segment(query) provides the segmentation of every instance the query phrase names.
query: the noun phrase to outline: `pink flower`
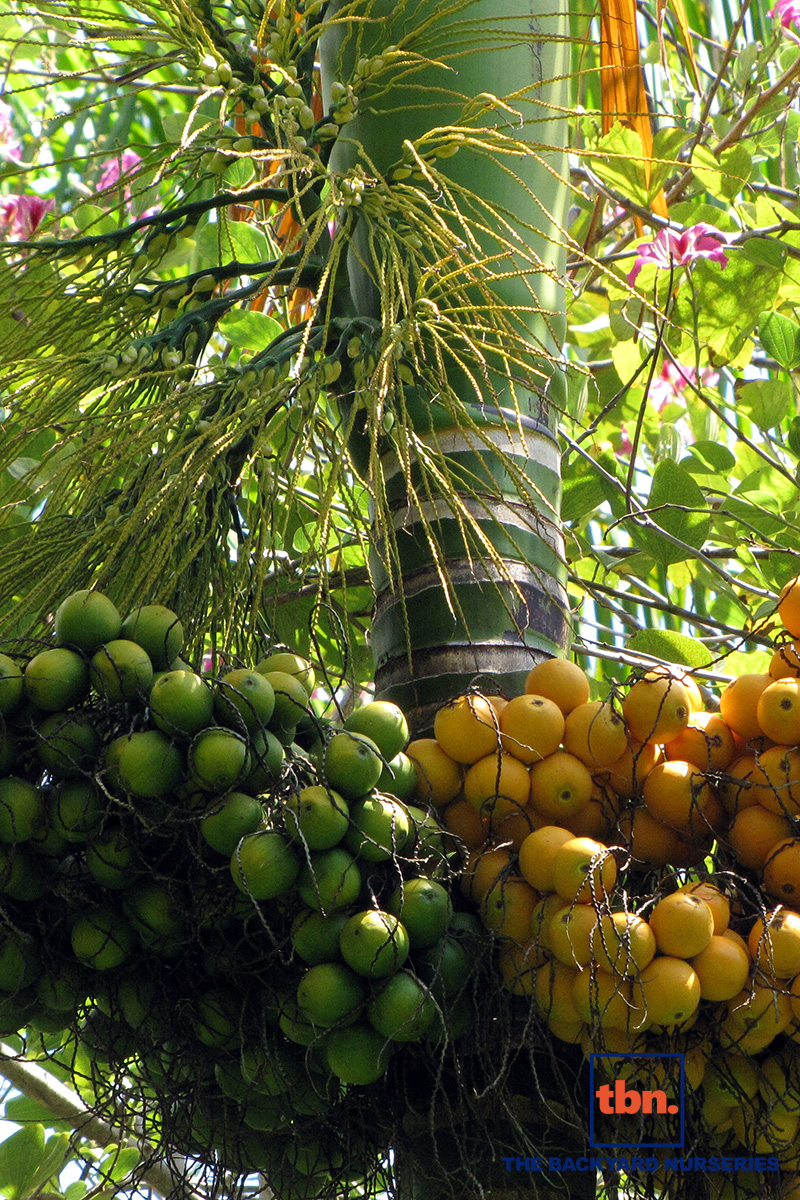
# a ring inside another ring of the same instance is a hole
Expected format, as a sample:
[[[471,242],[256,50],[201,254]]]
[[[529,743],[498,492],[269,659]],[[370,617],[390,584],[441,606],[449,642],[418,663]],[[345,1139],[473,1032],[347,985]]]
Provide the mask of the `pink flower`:
[[[793,24],[800,26],[800,0],[776,0],[775,5],[765,14],[769,17],[779,17],[781,24],[784,28],[788,28]]]
[[[20,143],[13,129],[12,116],[12,109],[0,98],[0,159],[4,158],[16,161],[21,161],[21,152]]]
[[[662,229],[653,241],[639,245],[634,265],[627,278],[630,284],[634,283],[642,267],[651,262],[658,268],[669,269],[674,266],[690,265],[699,259],[706,258],[719,263],[724,267],[728,261],[724,248],[729,239],[729,235],[708,223],[700,223],[680,231],[670,228]]]
[[[98,191],[103,192],[117,184],[122,175],[126,175],[142,162],[141,157],[133,150],[127,149],[103,163],[103,169],[98,184]],[[126,187],[125,192],[126,199],[130,199],[130,189]]]
[[[670,403],[682,400],[687,386],[698,382],[698,375],[695,368],[681,365],[665,359],[659,374],[652,382],[649,391],[649,399],[659,413]],[[718,382],[719,373],[710,368],[702,368],[699,374],[699,385],[712,387]]]
[[[45,217],[54,208],[54,202],[34,195],[20,195],[13,194],[0,198],[0,234],[7,240],[26,240],[32,237]]]

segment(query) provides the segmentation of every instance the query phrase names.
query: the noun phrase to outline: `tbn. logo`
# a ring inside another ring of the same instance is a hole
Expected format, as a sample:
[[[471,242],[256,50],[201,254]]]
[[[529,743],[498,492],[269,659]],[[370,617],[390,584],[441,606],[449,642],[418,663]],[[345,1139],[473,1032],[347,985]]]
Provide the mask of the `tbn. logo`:
[[[594,1053],[590,1055],[590,1146],[597,1148],[655,1148],[682,1147],[684,1143],[684,1063],[682,1054]]]

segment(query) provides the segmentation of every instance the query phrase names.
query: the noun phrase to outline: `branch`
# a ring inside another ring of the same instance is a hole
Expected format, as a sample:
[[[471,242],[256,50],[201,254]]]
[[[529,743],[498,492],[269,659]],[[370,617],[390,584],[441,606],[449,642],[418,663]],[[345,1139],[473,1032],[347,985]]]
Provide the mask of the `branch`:
[[[8,1044],[0,1042],[0,1074],[22,1093],[45,1107],[57,1118],[68,1122],[76,1132],[101,1147],[119,1144],[137,1149],[142,1154],[154,1160],[138,1180],[164,1198],[190,1195],[187,1184],[179,1184],[170,1168],[155,1160],[159,1151],[144,1139],[131,1138],[123,1127],[111,1124],[88,1109],[78,1095],[39,1065],[22,1060]]]

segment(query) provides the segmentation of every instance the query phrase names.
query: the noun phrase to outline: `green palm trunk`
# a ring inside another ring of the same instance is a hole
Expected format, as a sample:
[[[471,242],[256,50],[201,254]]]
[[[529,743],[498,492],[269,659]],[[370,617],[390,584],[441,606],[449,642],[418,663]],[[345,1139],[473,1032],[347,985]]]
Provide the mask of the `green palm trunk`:
[[[401,417],[412,432],[404,449],[362,439],[354,454],[382,495],[396,541],[381,531],[371,554],[378,601],[371,634],[378,694],[402,704],[419,734],[431,728],[435,709],[481,674],[490,676],[510,693],[520,692],[533,660],[564,652],[569,640],[559,523],[559,460],[554,417],[564,386],[556,360],[563,332],[563,217],[566,200],[565,110],[568,104],[566,14],[538,14],[531,3],[523,14],[514,0],[475,0],[447,5],[430,0],[402,5],[379,0],[357,11],[371,20],[353,20],[353,5],[333,2],[326,15],[342,14],[321,42],[326,107],[335,81],[350,79],[356,62],[403,44],[404,33],[435,17],[413,48],[433,62],[396,77],[382,92],[368,95],[338,139],[330,165],[342,173],[360,168],[373,179],[392,178],[393,165],[421,166],[404,143],[424,148],[433,129],[446,141],[456,126],[466,129],[465,105],[483,95],[507,97],[505,104],[488,103],[470,129],[476,139],[444,159],[442,192],[430,201],[451,230],[469,229],[473,265],[491,256],[489,294],[503,306],[516,362],[505,360],[502,336],[494,341],[474,375],[475,360],[447,365],[448,402],[419,377],[406,385]],[[581,1052],[562,1046],[560,1079],[548,1052],[536,1052],[535,1083],[528,1049],[509,1057],[508,1077],[529,1111],[518,1116],[487,1109],[483,1153],[475,1156],[475,1129],[466,1129],[447,1103],[395,1149],[401,1195],[412,1200],[438,1200],[449,1187],[456,1196],[536,1194],[549,1197],[566,1194],[552,1177],[508,1174],[500,1156],[531,1153],[523,1145],[547,1146],[552,1155],[581,1155],[585,1110],[580,1110]],[[368,212],[357,220],[349,251],[348,282],[353,315],[388,323],[385,277],[380,245]],[[418,268],[414,281],[426,298],[434,293],[442,319],[467,328],[475,318],[464,297],[486,318],[487,289],[471,283],[448,307],[446,285],[436,291],[430,275]],[[476,142],[484,131],[532,144],[526,156],[485,153]],[[568,1176],[570,1195],[593,1196],[594,1176],[590,1172]],[[429,1107],[432,1081],[420,1080],[419,1112]],[[436,1080],[452,1102],[458,1081]],[[539,1101],[546,1094],[551,1115],[544,1120]],[[566,1124],[552,1114],[566,1103]],[[520,1028],[529,1005],[520,1001]]]
[[[417,732],[430,727],[436,707],[482,672],[510,691],[519,691],[534,660],[563,652],[569,640],[559,526],[559,454],[554,435],[553,404],[559,405],[564,383],[555,361],[563,331],[563,216],[566,201],[565,108],[568,102],[566,16],[498,0],[400,5],[380,0],[363,9],[367,22],[352,19],[353,6],[334,2],[327,14],[343,13],[322,40],[323,88],[330,94],[332,80],[349,78],[355,62],[399,45],[409,30],[424,29],[410,47],[430,60],[420,69],[400,71],[387,87],[366,99],[338,139],[331,166],[344,173],[358,164],[379,178],[404,157],[404,141],[428,148],[430,131],[457,127],[475,139],[437,164],[453,193],[432,200],[450,230],[475,235],[465,252],[499,304],[512,332],[514,363],[504,359],[502,338],[489,348],[482,363],[449,361],[446,374],[452,402],[442,404],[421,379],[405,389],[405,419],[416,434],[403,460],[389,448],[380,461],[386,508],[396,535],[395,559],[385,537],[375,548],[372,561],[378,600],[372,634],[378,692],[412,712]],[[349,285],[355,314],[385,320],[376,247],[368,215],[359,218],[349,253]],[[470,283],[446,317],[469,328],[475,311],[486,320],[487,290]],[[423,294],[436,296],[441,309],[446,283],[436,290],[436,267],[424,280]],[[517,154],[491,153],[491,140],[514,139]],[[444,485],[437,491],[428,466],[433,459]],[[464,119],[469,107],[483,110],[475,120]],[[489,150],[475,144],[488,132]],[[419,166],[405,149],[407,167]]]

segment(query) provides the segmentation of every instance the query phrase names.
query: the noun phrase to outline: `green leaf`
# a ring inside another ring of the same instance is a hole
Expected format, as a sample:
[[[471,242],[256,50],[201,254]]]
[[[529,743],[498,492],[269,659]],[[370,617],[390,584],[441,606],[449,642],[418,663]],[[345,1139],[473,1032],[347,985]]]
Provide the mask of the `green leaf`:
[[[635,652],[645,654],[668,662],[696,668],[701,668],[710,665],[713,659],[707,647],[695,639],[671,630],[650,629],[637,631],[628,641],[628,647]]]
[[[790,370],[800,365],[800,326],[783,314],[773,311],[760,313],[758,318],[759,336],[765,352],[776,360],[780,366]]]
[[[30,1182],[30,1189],[33,1191],[40,1188],[61,1171],[70,1154],[72,1139],[71,1133],[59,1133],[49,1137],[45,1146],[41,1161],[35,1174]]]
[[[726,674],[736,677],[743,674],[752,674],[767,673],[772,657],[771,652],[760,650],[753,651],[734,651],[725,657],[719,665],[721,670]]]
[[[113,1154],[103,1159],[100,1164],[100,1170],[109,1177],[112,1182],[119,1183],[123,1181],[137,1165],[140,1159],[140,1152],[133,1146],[115,1150]]]
[[[591,515],[605,500],[605,490],[600,479],[593,475],[587,475],[582,478],[569,480],[565,482],[561,508],[562,519],[568,522],[578,521]]]
[[[787,416],[793,401],[793,391],[788,381],[774,378],[736,382],[735,391],[737,407],[747,415],[761,429],[765,431],[774,428]]]
[[[589,156],[590,165],[599,178],[622,196],[642,206],[648,205],[649,195],[645,173],[645,162],[641,139],[638,133],[616,121],[611,129],[601,138]]]
[[[277,321],[269,315],[256,311],[236,309],[223,316],[218,323],[218,331],[236,348],[252,351],[254,353],[267,349],[282,330]]]
[[[730,471],[736,466],[736,458],[727,447],[718,443],[707,441],[697,441],[688,448],[691,454],[710,467],[713,472],[725,473]]]
[[[11,1200],[17,1200],[28,1192],[42,1160],[45,1148],[45,1130],[41,1124],[33,1124],[22,1128],[0,1143],[0,1191]]]
[[[790,425],[787,437],[787,442],[789,447],[796,456],[800,457],[800,417],[794,417]]]
[[[765,237],[753,237],[748,239],[740,246],[739,253],[748,260],[758,265],[767,266],[774,269],[781,269],[787,257],[787,249],[785,245]]]
[[[745,146],[739,144],[723,152],[720,158],[704,145],[695,146],[691,160],[692,170],[702,184],[713,196],[728,202],[738,195],[749,180],[752,168],[751,155]]]
[[[674,312],[675,325],[694,346],[696,340],[707,343],[710,363],[715,366],[750,361],[752,351],[749,336],[761,313],[773,304],[780,282],[780,272],[748,261],[731,248],[727,252],[727,266],[699,259],[691,269],[690,286],[681,286]]]
[[[664,566],[692,557],[692,549],[699,549],[703,544],[710,528],[710,518],[706,512],[707,505],[702,491],[689,472],[671,459],[665,459],[657,465],[654,473],[647,507],[651,520],[664,531],[686,543],[685,549],[667,541],[655,530],[638,526],[632,527],[632,537],[639,548],[643,549]]]

